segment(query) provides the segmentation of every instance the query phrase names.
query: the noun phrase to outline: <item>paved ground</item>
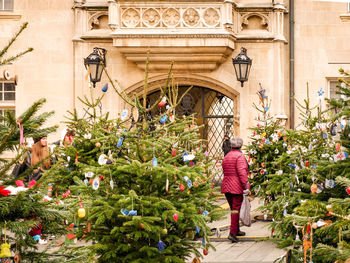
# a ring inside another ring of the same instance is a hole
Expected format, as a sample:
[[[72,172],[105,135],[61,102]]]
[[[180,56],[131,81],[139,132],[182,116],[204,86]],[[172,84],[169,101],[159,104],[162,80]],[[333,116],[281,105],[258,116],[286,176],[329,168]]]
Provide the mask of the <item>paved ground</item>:
[[[221,231],[221,239],[219,240],[212,239],[212,243],[215,247],[217,251],[210,250],[208,255],[200,262],[205,263],[255,263],[259,262],[268,263],[273,263],[278,258],[285,254],[284,250],[277,249],[271,241],[253,241],[253,238],[248,237],[258,237],[257,239],[270,236],[271,232],[268,228],[268,222],[257,221],[252,224],[252,227],[243,227],[240,229],[246,233],[249,241],[244,241],[232,244],[227,238],[229,232],[228,227],[223,227],[224,231]],[[211,228],[226,226],[230,223],[229,215],[228,213],[225,219],[210,224]],[[258,200],[254,200],[251,204],[253,210],[258,207]],[[252,213],[252,217],[260,214],[253,211]],[[225,201],[220,201],[225,205]],[[187,262],[191,263],[191,260]]]

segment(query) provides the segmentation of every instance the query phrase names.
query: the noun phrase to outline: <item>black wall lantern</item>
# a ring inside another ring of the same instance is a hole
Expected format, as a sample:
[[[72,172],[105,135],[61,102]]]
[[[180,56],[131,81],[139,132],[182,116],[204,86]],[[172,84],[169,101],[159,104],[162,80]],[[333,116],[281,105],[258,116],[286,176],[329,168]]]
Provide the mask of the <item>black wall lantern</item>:
[[[106,65],[105,55],[107,51],[105,49],[101,48],[94,47],[93,51],[88,57],[84,59],[84,63],[85,67],[89,69],[90,76],[90,80],[93,84],[94,89],[95,87],[96,82],[100,82],[103,70],[103,67],[101,63],[101,61],[105,67]]]
[[[252,59],[249,58],[246,54],[246,48],[242,47],[241,50],[240,54],[235,58],[232,59],[237,79],[237,80],[241,82],[241,87],[243,87],[243,83],[248,80],[248,78],[250,70],[252,63]]]

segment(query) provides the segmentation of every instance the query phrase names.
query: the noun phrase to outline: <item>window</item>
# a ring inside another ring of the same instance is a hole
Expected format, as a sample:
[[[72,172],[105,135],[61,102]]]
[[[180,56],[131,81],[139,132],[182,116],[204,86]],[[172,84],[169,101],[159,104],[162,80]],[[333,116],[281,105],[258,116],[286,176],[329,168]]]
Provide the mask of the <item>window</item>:
[[[329,97],[330,99],[335,98],[333,99],[338,99],[340,98],[340,94],[335,93],[338,91],[338,87],[337,86],[341,84],[336,80],[332,80],[330,81],[329,82]]]
[[[15,101],[15,84],[10,82],[5,82],[1,83],[0,81],[0,100],[1,102],[6,101]]]
[[[0,115],[4,116],[6,111],[11,111],[15,112],[15,107],[16,91],[16,87],[14,83],[12,82],[6,81],[8,82],[0,82]]]
[[[0,0],[0,11],[12,11],[13,9],[14,0]]]

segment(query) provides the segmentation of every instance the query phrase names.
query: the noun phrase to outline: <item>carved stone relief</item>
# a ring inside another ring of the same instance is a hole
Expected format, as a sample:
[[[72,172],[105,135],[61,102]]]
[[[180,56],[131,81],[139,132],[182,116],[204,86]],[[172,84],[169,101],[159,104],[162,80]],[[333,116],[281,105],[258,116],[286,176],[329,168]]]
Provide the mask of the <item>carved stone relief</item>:
[[[146,26],[153,27],[157,26],[159,24],[160,20],[160,16],[159,12],[156,9],[152,8],[148,8],[143,14],[142,19],[143,17],[143,22]]]
[[[197,25],[200,19],[200,16],[197,10],[193,8],[189,8],[184,12],[183,17],[183,19],[185,24],[191,27],[193,27]]]
[[[246,30],[257,30],[270,31],[270,23],[269,14],[258,13],[254,12],[255,13],[250,13],[242,14],[240,19],[241,31]]]
[[[128,8],[123,12],[122,17],[122,22],[125,27],[134,28],[138,26],[140,22],[140,15],[137,9],[132,8]]]
[[[90,31],[91,30],[104,29],[108,29],[108,13],[106,12],[92,12],[94,13],[90,13],[90,17],[88,23]]]
[[[175,27],[180,24],[180,19],[181,19],[179,11],[174,8],[168,8],[170,9],[166,9],[163,13],[162,20],[163,18],[163,23],[168,27]]]
[[[194,28],[220,28],[222,22],[221,7],[179,7],[175,8],[151,7],[147,8],[139,7],[122,7],[121,12],[122,28]]]

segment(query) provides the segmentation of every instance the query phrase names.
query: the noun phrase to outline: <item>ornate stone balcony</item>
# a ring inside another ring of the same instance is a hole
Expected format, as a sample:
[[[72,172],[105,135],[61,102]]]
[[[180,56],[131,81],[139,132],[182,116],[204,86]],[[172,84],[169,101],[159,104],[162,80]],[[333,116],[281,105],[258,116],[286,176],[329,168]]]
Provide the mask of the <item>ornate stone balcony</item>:
[[[169,61],[174,61],[174,71],[209,72],[214,70],[230,56],[235,47],[235,43],[239,41],[286,41],[283,30],[284,13],[286,13],[286,9],[283,4],[267,2],[260,4],[237,4],[232,0],[154,0],[142,1],[120,0],[86,0],[78,0],[75,8],[86,10],[82,14],[76,11],[76,18],[79,14],[87,21],[76,30],[76,35],[83,39],[112,39],[114,45],[129,61],[133,61],[139,67],[144,69],[147,55],[151,61],[151,71],[167,71],[169,67]]]

